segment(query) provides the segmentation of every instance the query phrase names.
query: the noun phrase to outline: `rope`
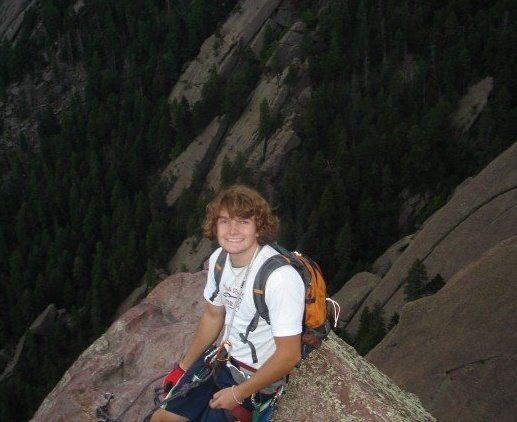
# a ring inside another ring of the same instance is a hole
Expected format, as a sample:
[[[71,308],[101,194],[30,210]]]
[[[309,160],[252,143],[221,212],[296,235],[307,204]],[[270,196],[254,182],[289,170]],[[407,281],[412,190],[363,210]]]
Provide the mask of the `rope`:
[[[96,409],[96,415],[98,419],[98,422],[120,422],[121,418],[134,404],[142,395],[147,388],[153,383],[160,379],[165,377],[169,373],[165,373],[158,376],[147,383],[143,386],[136,398],[132,400],[120,414],[115,418],[111,418],[109,415],[108,407],[111,400],[115,398],[113,394],[109,393],[105,393],[104,396],[107,400],[107,401],[104,405],[100,406]]]
[[[340,307],[339,303],[334,300],[330,298],[326,298],[326,301],[330,302],[333,308],[334,314],[334,328],[336,328],[338,323],[338,319],[340,314]]]

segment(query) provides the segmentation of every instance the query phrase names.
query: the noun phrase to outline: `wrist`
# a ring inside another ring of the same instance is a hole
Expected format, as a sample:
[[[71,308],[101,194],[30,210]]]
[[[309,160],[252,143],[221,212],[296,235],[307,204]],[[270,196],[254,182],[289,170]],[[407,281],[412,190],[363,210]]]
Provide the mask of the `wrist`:
[[[237,390],[238,386],[232,384],[231,389],[234,401],[239,405],[242,405],[244,401],[244,400]]]

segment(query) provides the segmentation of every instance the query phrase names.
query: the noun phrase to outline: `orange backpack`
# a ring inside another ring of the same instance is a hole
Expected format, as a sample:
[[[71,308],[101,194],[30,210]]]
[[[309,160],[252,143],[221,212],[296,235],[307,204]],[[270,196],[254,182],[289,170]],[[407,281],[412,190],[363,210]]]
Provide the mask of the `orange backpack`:
[[[327,300],[331,301],[336,306],[340,306],[326,297],[326,283],[319,265],[309,258],[297,252],[291,252],[276,244],[270,244],[279,253],[266,260],[259,270],[255,278],[253,288],[253,299],[257,312],[247,328],[245,335],[240,336],[245,344],[250,333],[256,329],[260,317],[270,324],[269,312],[265,300],[265,290],[267,280],[272,272],[285,265],[291,265],[300,275],[304,283],[306,292],[305,299],[305,307],[302,334],[302,359],[306,358],[311,351],[319,347],[331,330],[331,324],[328,317]],[[217,286],[212,298],[216,296],[219,290],[219,285],[226,260],[227,253],[223,249],[218,258],[214,270],[215,281]],[[339,312],[335,308],[333,325],[336,326]],[[253,362],[257,362],[254,348],[250,345]]]

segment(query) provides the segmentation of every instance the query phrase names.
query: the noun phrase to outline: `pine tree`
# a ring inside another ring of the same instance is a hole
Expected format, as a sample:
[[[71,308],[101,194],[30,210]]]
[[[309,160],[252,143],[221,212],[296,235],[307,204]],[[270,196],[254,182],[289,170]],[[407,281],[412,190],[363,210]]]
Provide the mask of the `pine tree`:
[[[396,312],[395,312],[390,319],[386,328],[387,332],[391,331],[391,329],[397,325],[399,321],[400,317],[400,315]]]
[[[380,303],[377,302],[374,306],[373,310],[370,312],[367,305],[363,310],[360,319],[360,324],[355,341],[354,346],[360,355],[364,356],[383,339],[386,334],[386,331],[384,319],[384,312]]]
[[[421,260],[417,259],[413,264],[408,272],[408,274],[404,281],[405,283],[404,291],[405,295],[405,301],[407,302],[415,300],[421,297],[423,293],[428,280],[427,272],[425,266]]]
[[[424,287],[423,294],[431,294],[431,295],[437,292],[445,285],[445,281],[443,277],[439,273]]]

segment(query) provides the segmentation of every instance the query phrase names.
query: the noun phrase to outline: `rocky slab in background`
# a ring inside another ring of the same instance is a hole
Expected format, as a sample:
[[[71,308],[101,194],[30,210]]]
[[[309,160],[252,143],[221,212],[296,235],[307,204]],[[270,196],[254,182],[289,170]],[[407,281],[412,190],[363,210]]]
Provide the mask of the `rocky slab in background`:
[[[112,325],[107,332],[90,346],[69,369],[58,384],[42,403],[32,420],[36,422],[95,420],[96,407],[105,403],[104,392],[111,392],[116,398],[110,405],[110,412],[113,417],[117,417],[144,388],[145,392],[126,413],[121,421],[140,421],[152,407],[152,387],[145,388],[150,381],[161,377],[183,353],[202,310],[204,306],[202,291],[206,277],[206,271],[194,274],[180,274],[170,277],[158,285],[143,302],[131,309]],[[415,396],[401,390],[351,348],[332,335],[320,350],[315,353],[292,375],[290,391],[281,401],[276,421],[346,421],[351,420],[406,421],[429,421],[434,420],[423,408]],[[159,379],[151,385],[160,384]]]
[[[191,236],[183,241],[171,260],[168,265],[168,269],[171,274],[188,271],[189,272],[196,272],[203,269],[203,265],[210,255],[216,248],[213,242],[205,238],[199,239],[195,236]]]
[[[191,62],[173,88],[169,97],[169,103],[180,101],[183,96],[191,106],[200,100],[203,85],[208,80],[211,69],[215,68],[220,79],[224,81],[232,74],[239,61],[239,49],[248,46],[258,59],[263,49],[265,35],[268,31],[274,36],[286,31],[275,45],[276,49],[272,53],[266,66],[269,70],[269,74],[263,74],[257,86],[250,95],[248,103],[238,120],[230,127],[221,140],[206,180],[206,186],[217,192],[220,187],[221,169],[226,159],[233,163],[240,153],[247,159],[246,165],[254,169],[253,176],[262,180],[266,174],[266,185],[277,175],[290,151],[298,146],[300,141],[294,130],[292,122],[299,116],[301,109],[310,95],[307,65],[300,62],[302,38],[306,28],[303,22],[295,20],[294,8],[290,1],[240,1],[216,35],[211,36],[204,42],[196,59]],[[173,175],[172,179],[178,179],[166,198],[169,204],[173,204],[183,189],[188,186],[192,179],[193,164],[182,156],[170,165],[164,174]],[[258,139],[260,118],[260,105],[267,100],[271,116],[279,121],[279,130],[270,138],[264,155],[263,139]],[[291,80],[287,84],[286,79],[288,74]],[[193,156],[192,152],[185,151],[187,155]],[[293,68],[289,75],[289,68],[292,64]]]
[[[399,323],[377,347],[367,355],[368,359],[389,376],[400,386],[418,395],[427,409],[441,421],[513,421],[517,412],[516,382],[517,378],[517,274],[517,235],[496,246],[460,271],[436,294],[410,303],[402,309]]]
[[[70,314],[64,309],[60,309],[58,310],[55,304],[49,304],[45,309],[32,323],[29,328],[29,330],[32,334],[40,336],[47,336],[52,333],[57,324],[63,324],[69,328],[67,329],[72,329],[72,323]],[[0,376],[0,382],[11,376],[17,366],[24,349],[26,335],[23,335],[18,342],[16,348],[12,357],[8,357],[9,361],[4,370]]]
[[[289,66],[293,61],[293,60],[301,56],[301,50],[303,34],[306,32],[306,25],[302,22],[299,21],[294,23],[279,41],[277,47],[266,64],[266,67],[273,69],[283,69]]]
[[[263,146],[259,145],[252,153],[248,161],[250,167],[256,169],[255,174],[255,178],[264,182],[271,182],[279,175],[285,164],[286,156],[294,149],[300,145],[301,141],[293,129],[291,121],[288,121],[279,129],[275,132],[267,142],[266,155],[263,154]]]
[[[406,236],[398,241],[387,249],[385,253],[378,258],[376,260],[372,265],[372,272],[382,278],[389,270],[393,264],[400,256],[409,245],[414,238],[415,234]]]
[[[203,133],[196,138],[187,148],[187,149],[168,165],[161,175],[162,180],[171,185],[166,197],[166,201],[169,206],[173,206],[185,189],[189,189],[193,181],[195,172],[212,161],[216,150],[227,128],[227,124],[224,119],[217,117],[207,126]]]
[[[492,162],[467,184],[457,189],[449,202],[429,218],[409,246],[395,262],[382,280],[358,310],[346,328],[349,333],[354,334],[357,330],[362,309],[367,305],[371,310],[376,302],[380,302],[384,307],[386,317],[390,318],[394,312],[399,312],[404,304],[403,281],[415,259],[423,260],[430,278],[439,273],[443,276],[446,282],[457,272],[471,263],[476,261],[495,245],[517,233],[517,142]]]
[[[461,100],[457,110],[453,116],[452,121],[458,132],[465,133],[469,130],[487,104],[488,98],[493,88],[494,82],[493,77],[487,77],[469,88],[467,93]]]
[[[207,184],[215,191],[219,191],[221,176],[221,171],[224,160],[227,159],[233,162],[239,153],[249,159],[249,165],[255,167],[260,174],[261,164],[265,163],[273,169],[278,160],[285,160],[287,155],[297,144],[293,134],[291,122],[296,114],[295,109],[305,103],[309,93],[307,89],[308,80],[305,76],[306,66],[300,66],[301,73],[296,88],[292,88],[284,82],[288,74],[288,67],[283,72],[275,76],[269,75],[263,75],[257,87],[252,94],[248,105],[237,122],[231,127],[222,143],[215,161],[207,177]],[[260,116],[260,108],[263,101],[267,101],[272,116],[280,116],[281,121],[288,117],[284,123],[285,129],[275,133],[271,139],[271,145],[268,153],[266,148],[266,160],[263,162],[263,140],[258,139]],[[291,111],[289,116],[282,115],[287,110]],[[278,153],[276,157],[271,156],[274,152]]]
[[[378,284],[381,280],[379,276],[366,272],[361,272],[353,276],[336,294],[332,296],[332,299],[338,302],[340,306],[340,312],[339,321],[341,325],[346,325],[368,295]]]
[[[175,100],[179,102],[183,96],[191,106],[200,100],[202,87],[208,79],[210,71],[214,66],[217,73],[223,80],[227,78],[238,61],[238,51],[240,45],[244,46],[249,44],[260,31],[269,18],[274,16],[282,0],[246,0],[238,3],[236,7],[226,22],[222,25],[219,38],[213,35],[205,40],[196,59],[191,62],[174,87],[169,97],[169,104]]]
[[[18,33],[24,18],[26,11],[37,1],[33,0],[5,0],[0,3],[0,39],[8,42],[12,42]]]

